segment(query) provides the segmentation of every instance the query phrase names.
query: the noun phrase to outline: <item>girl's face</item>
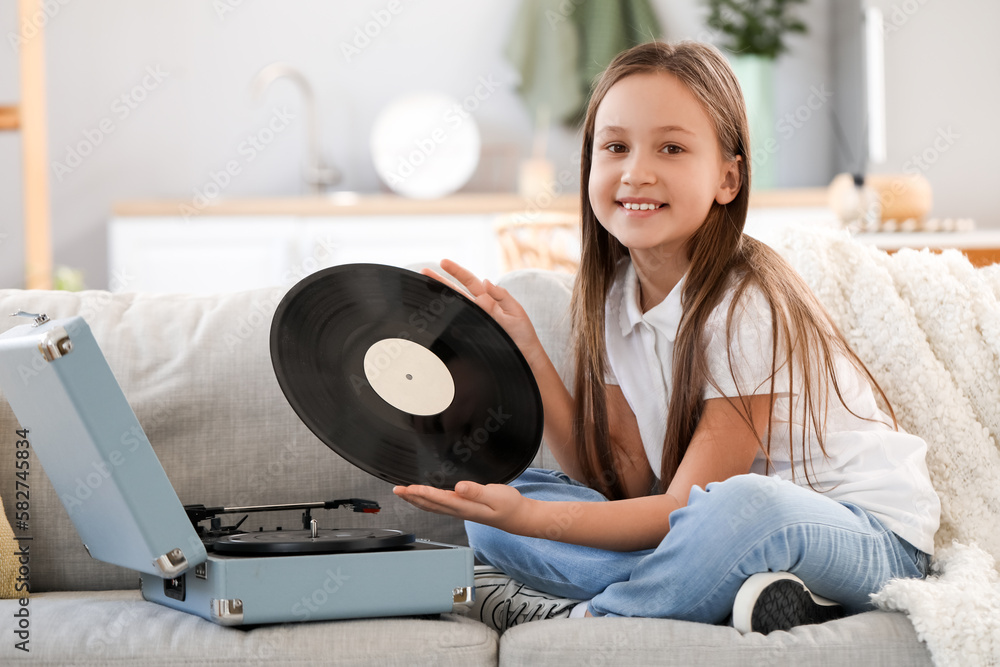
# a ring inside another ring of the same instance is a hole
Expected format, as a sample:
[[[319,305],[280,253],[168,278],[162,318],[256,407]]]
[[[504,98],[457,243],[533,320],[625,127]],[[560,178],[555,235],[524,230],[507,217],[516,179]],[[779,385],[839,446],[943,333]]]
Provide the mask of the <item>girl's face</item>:
[[[703,223],[714,200],[724,205],[736,197],[739,187],[737,163],[724,161],[712,122],[698,100],[678,78],[666,72],[632,74],[615,83],[607,92],[596,111],[593,155],[589,183],[590,203],[601,225],[630,250],[630,254],[651,252],[677,256],[691,236]]]

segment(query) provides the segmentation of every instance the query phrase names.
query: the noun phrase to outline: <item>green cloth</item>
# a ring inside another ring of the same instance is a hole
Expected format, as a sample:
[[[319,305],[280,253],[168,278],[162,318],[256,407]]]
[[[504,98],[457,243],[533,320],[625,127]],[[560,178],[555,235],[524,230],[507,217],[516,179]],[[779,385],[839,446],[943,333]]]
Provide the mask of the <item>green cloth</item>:
[[[566,124],[578,124],[583,120],[593,80],[602,72],[618,53],[638,44],[659,39],[661,32],[658,20],[648,0],[522,0],[507,46],[506,56],[522,75],[519,91],[535,118],[545,108],[553,120]]]

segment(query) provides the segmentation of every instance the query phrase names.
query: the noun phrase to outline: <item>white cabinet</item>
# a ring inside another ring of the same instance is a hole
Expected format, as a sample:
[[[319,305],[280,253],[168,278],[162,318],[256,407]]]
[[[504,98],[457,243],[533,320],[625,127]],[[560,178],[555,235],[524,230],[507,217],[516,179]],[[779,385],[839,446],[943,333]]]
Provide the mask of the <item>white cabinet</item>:
[[[181,216],[118,216],[109,222],[109,286],[114,291],[213,293],[291,284],[320,268],[347,263],[377,263],[403,267],[436,263],[447,256],[483,277],[498,278],[501,264],[493,229],[494,214],[464,214],[454,215],[260,216],[204,216],[185,221]]]
[[[364,216],[313,218],[304,219],[300,237],[301,241],[300,256],[306,258],[327,254],[331,256],[325,265],[352,263],[377,263],[403,267],[421,263],[436,263],[443,258],[452,259],[484,277],[498,277],[499,263],[498,246],[494,239],[493,224],[495,215],[467,215],[455,216],[427,215],[423,216]]]

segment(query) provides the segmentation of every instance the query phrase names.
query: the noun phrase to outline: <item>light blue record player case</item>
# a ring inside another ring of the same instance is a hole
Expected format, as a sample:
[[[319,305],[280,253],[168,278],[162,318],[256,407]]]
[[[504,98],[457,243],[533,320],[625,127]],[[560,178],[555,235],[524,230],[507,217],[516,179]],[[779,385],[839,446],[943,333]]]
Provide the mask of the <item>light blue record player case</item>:
[[[441,613],[473,600],[473,554],[468,548],[419,540],[403,548],[373,552],[276,556],[226,556],[207,553],[86,322],[80,316],[49,321],[41,317],[0,334],[0,385],[22,427],[28,430],[32,446],[92,558],[141,572],[143,597],[224,625]]]

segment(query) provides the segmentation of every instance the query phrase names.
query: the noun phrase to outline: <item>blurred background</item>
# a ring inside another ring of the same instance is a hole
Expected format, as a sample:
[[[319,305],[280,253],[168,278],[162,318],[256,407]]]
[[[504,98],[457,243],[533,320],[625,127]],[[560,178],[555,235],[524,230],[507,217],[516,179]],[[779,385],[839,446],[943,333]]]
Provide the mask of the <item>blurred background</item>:
[[[511,0],[357,0],[352,2],[253,0],[173,0],[167,4],[116,0],[50,0],[44,4],[45,80],[53,264],[75,268],[88,288],[109,288],[108,225],[117,201],[161,200],[196,204],[209,187],[210,200],[312,195],[302,171],[313,151],[342,177],[322,192],[389,193],[372,157],[371,136],[378,115],[401,96],[428,91],[451,96],[476,121],[480,159],[458,193],[516,193],[521,164],[539,152],[558,174],[569,174],[564,193],[576,192],[580,133],[552,108],[539,109],[519,88],[527,69],[515,57],[531,49],[551,67],[555,56],[544,51],[581,9],[581,2],[550,3],[536,18],[536,35],[527,34],[523,5]],[[886,153],[882,162],[866,164],[854,139],[862,108],[860,64],[849,61],[860,45],[854,24],[860,4],[853,0],[810,0],[788,7],[807,30],[786,32],[785,51],[772,60],[772,148],[753,157],[759,174],[769,173],[766,189],[825,188],[837,174],[858,167],[871,173],[920,173],[933,185],[933,215],[974,218],[979,229],[1000,228],[1000,215],[993,188],[999,174],[1000,135],[995,128],[996,109],[1000,107],[1000,44],[993,33],[1000,22],[1000,4],[994,0],[870,0],[884,15]],[[0,131],[0,288],[25,285],[21,134]],[[665,40],[694,39],[723,45],[728,35],[709,24],[709,4],[700,0],[649,0],[653,24],[629,27]],[[19,48],[32,32],[19,22],[15,1],[0,5],[0,105],[16,104],[19,96]],[[315,133],[309,137],[307,101],[293,78],[278,78],[254,94],[251,83],[261,70],[275,62],[285,63],[307,79],[315,96]],[[630,3],[606,3],[609,16]],[[588,16],[591,31],[609,21]],[[233,163],[239,172],[220,176]]]

